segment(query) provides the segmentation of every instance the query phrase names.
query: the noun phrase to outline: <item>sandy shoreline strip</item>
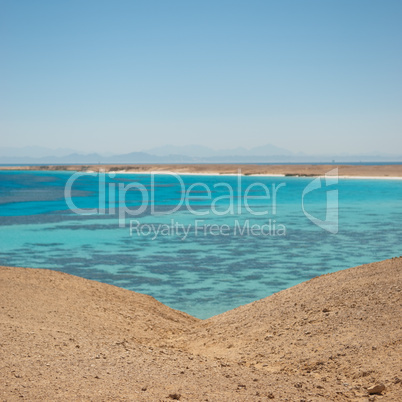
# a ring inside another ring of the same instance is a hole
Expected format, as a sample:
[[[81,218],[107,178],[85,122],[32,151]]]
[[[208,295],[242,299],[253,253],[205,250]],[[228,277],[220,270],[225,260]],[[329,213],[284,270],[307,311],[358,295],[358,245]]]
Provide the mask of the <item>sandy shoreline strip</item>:
[[[317,277],[263,299],[205,320],[200,320],[166,306],[151,297],[109,285],[50,270],[24,268],[0,267],[0,399],[5,400],[42,400],[63,401],[67,400],[204,401],[361,401],[375,400],[371,394],[388,401],[399,401],[402,393],[401,357],[402,353],[401,309],[402,277],[402,258],[394,258]]]
[[[0,170],[7,171],[66,171],[97,172],[102,171],[107,173],[124,174],[169,174],[192,175],[234,175],[278,177],[286,176],[293,177],[307,177],[322,176],[334,169],[338,168],[338,178],[375,179],[385,179],[396,180],[402,178],[402,165],[323,165],[310,164],[288,165],[257,165],[241,164],[237,165],[231,164],[163,164],[159,165],[155,164],[114,164],[112,165],[64,165],[22,166],[0,166]]]

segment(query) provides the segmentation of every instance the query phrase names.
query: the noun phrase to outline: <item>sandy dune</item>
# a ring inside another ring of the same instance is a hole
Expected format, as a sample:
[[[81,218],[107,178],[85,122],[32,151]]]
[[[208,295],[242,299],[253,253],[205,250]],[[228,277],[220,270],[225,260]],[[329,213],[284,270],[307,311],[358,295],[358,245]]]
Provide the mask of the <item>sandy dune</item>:
[[[203,321],[167,307],[150,297],[108,285],[49,270],[0,267],[0,399],[5,400],[105,400],[166,401],[171,400],[206,401],[277,401],[385,400],[398,401],[402,392],[402,340],[402,257],[318,277],[264,299]],[[379,395],[368,395],[369,386],[382,384],[386,387]]]

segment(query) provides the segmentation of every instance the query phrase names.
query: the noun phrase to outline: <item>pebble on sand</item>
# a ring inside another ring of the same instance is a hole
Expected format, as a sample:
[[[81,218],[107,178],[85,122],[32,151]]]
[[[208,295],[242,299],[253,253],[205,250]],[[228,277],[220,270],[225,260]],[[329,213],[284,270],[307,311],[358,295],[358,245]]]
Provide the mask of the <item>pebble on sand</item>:
[[[377,384],[369,387],[367,390],[369,394],[381,394],[385,389],[385,388],[384,384],[380,383],[382,384]]]

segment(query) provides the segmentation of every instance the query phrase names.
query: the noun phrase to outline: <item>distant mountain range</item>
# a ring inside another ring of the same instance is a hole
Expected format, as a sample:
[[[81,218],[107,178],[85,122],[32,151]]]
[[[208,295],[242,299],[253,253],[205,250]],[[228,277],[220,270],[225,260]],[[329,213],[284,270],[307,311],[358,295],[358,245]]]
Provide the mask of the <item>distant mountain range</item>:
[[[286,149],[277,147],[271,144],[248,149],[241,147],[230,149],[225,149],[215,150],[208,147],[196,145],[178,146],[168,145],[152,148],[145,151],[146,153],[157,156],[180,155],[184,155],[192,157],[197,157],[208,158],[212,157],[243,156],[284,156],[293,155],[293,153]]]
[[[51,149],[43,147],[0,148],[0,164],[113,164],[170,163],[295,163],[300,162],[304,163],[333,162],[402,162],[402,155],[371,154],[351,155],[347,154],[337,155],[309,155],[301,153],[297,153],[269,144],[248,149],[242,147],[231,149],[224,149],[216,150],[206,147],[197,145],[179,146],[168,145],[152,148],[142,152],[132,152],[118,155],[93,153],[89,154],[83,154],[70,149],[61,148],[57,149]]]

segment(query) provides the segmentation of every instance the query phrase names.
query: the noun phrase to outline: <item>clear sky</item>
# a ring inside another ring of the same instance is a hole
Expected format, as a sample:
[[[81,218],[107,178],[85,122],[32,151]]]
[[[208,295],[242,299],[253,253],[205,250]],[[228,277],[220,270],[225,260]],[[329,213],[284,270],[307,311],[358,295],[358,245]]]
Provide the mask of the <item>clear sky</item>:
[[[316,153],[402,153],[402,0],[243,0],[168,0],[67,0],[0,0],[0,146],[40,145],[52,148],[66,147],[85,152],[129,152],[166,144],[202,144],[213,148],[250,147],[271,143],[295,152]]]

